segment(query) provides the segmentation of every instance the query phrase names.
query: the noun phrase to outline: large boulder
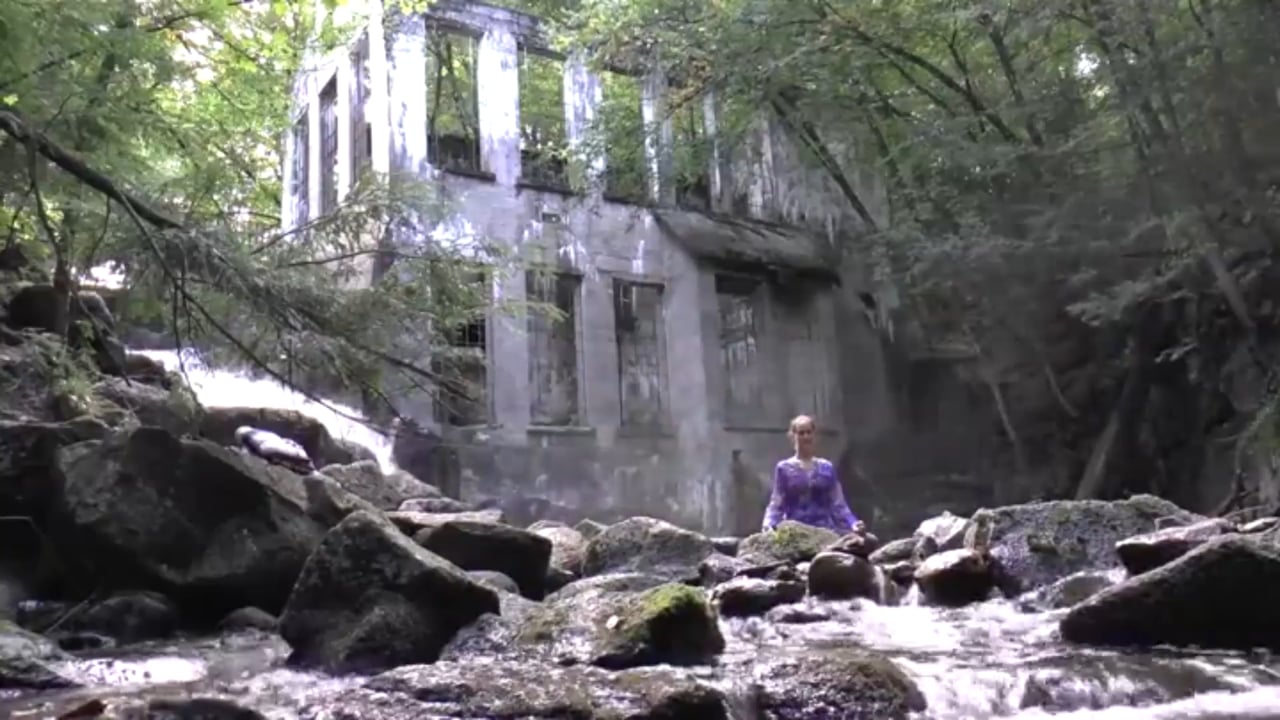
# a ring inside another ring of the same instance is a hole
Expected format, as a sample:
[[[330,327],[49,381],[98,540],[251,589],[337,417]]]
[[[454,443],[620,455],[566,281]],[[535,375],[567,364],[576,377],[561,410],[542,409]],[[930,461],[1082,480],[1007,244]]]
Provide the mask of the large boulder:
[[[125,371],[125,348],[115,336],[115,321],[101,296],[89,290],[70,294],[67,307],[67,338],[71,345],[92,350],[95,362],[103,372],[119,375]],[[13,327],[51,333],[57,332],[59,294],[51,284],[37,283],[23,286],[9,298],[7,309],[7,323]]]
[[[317,467],[333,464],[353,463],[356,459],[350,449],[335,440],[324,424],[318,420],[295,410],[276,408],[230,407],[210,407],[205,410],[199,430],[200,435],[221,445],[236,445],[235,430],[241,426],[250,426],[270,431],[299,444],[307,453]]]
[[[501,512],[497,510],[484,510],[455,513],[430,513],[406,511],[394,511],[385,513],[386,518],[404,533],[411,537],[423,530],[433,528],[447,522],[460,521],[491,523],[497,524],[501,522]]]
[[[1086,500],[1037,502],[977,511],[969,526],[980,523],[989,529],[989,550],[1011,582],[1024,592],[1049,584],[1067,575],[1086,570],[1101,570],[1120,564],[1114,545],[1121,540],[1155,530],[1156,519],[1168,517],[1181,518],[1190,523],[1201,518],[1165,500],[1148,495],[1138,495],[1125,500],[1115,501]],[[948,538],[947,546],[954,544],[953,535]]]
[[[942,552],[928,558],[916,568],[915,579],[923,597],[932,604],[947,607],[957,607],[986,600],[996,586],[996,575],[991,558],[973,550],[961,548]]]
[[[546,647],[557,660],[587,663],[611,669],[663,664],[680,665],[707,664],[725,648],[725,641],[719,629],[716,613],[702,589],[678,583],[669,583],[641,590],[630,589],[627,582],[612,585],[603,583],[576,588],[573,584],[551,596],[541,606],[531,611],[522,626],[519,639],[523,644]]]
[[[581,575],[589,541],[577,530],[563,525],[545,525],[540,527],[536,524],[529,529],[548,540],[552,543],[552,552],[550,562],[552,567],[575,578]]]
[[[581,573],[586,576],[610,573],[643,573],[662,576],[677,580],[696,580],[700,577],[699,567],[703,560],[714,552],[714,547],[708,538],[698,533],[683,529],[665,521],[648,517],[633,517],[610,526],[589,541]]]
[[[863,557],[839,552],[826,551],[816,555],[808,567],[807,580],[809,593],[816,597],[836,599],[848,599],[858,597],[879,600],[882,582],[878,575],[877,568]]]
[[[117,377],[107,377],[93,386],[93,394],[100,402],[105,401],[118,408],[129,411],[143,425],[161,427],[178,436],[193,433],[199,426],[202,409],[184,385],[176,383],[170,388],[130,381]]]
[[[806,591],[805,585],[801,582],[788,580],[770,580],[746,577],[738,577],[717,586],[711,591],[711,596],[721,615],[727,617],[761,615],[780,605],[799,602],[803,599]]]
[[[779,720],[809,720],[817,718],[863,718],[881,720],[904,720],[912,713],[927,710],[927,703],[921,691],[906,673],[887,658],[856,648],[807,651],[804,655],[766,657],[755,675],[764,679],[757,698],[759,716]]]
[[[1275,598],[1280,596],[1280,549],[1274,536],[1229,535],[1208,541],[1175,560],[1105,589],[1070,610],[1060,623],[1061,636],[1067,641],[1087,644],[1121,646],[1192,645],[1208,648],[1250,649],[1261,646],[1280,651],[1280,614],[1276,613]]]
[[[361,510],[376,514],[381,512],[377,507],[355,494],[347,491],[333,478],[321,473],[311,473],[303,478],[307,511],[310,516],[327,529],[336,525],[350,513]]]
[[[1235,530],[1235,525],[1226,519],[1214,518],[1188,525],[1168,527],[1119,541],[1115,547],[1119,559],[1129,573],[1134,575],[1143,573],[1172,561],[1205,542]]]
[[[773,563],[790,563],[807,562],[824,549],[837,543],[841,539],[838,534],[830,530],[788,520],[779,524],[775,529],[754,534],[743,539],[739,546],[737,557],[747,563],[754,565],[765,565]]]
[[[320,472],[335,479],[344,489],[363,498],[382,510],[396,510],[408,499],[439,497],[439,491],[402,470],[397,470],[384,474],[378,463],[374,461],[360,461],[343,465],[329,465],[322,468]]]
[[[211,621],[236,608],[252,605],[274,612],[283,605],[305,560],[324,535],[324,528],[306,515],[297,476],[255,459],[205,441],[180,440],[160,428],[141,428],[104,439],[76,444],[58,451],[58,466],[65,481],[53,533],[65,556],[74,556],[105,585],[153,589],[174,597],[190,612],[207,614]]]
[[[280,619],[280,633],[293,649],[290,662],[299,666],[320,668],[333,673],[374,672],[405,664],[434,662],[457,631],[486,613],[499,613],[497,593],[472,579],[458,567],[414,543],[390,523],[370,513],[359,511],[351,514],[329,532],[303,568]]]
[[[465,570],[498,572],[513,580],[524,597],[539,599],[543,596],[552,549],[551,541],[539,534],[496,523],[461,520],[452,520],[418,530],[413,536],[415,542]]]
[[[590,718],[594,720],[729,720],[725,694],[681,669],[668,667],[641,668],[612,672],[589,666],[562,667],[516,661],[468,662],[456,664],[401,667],[374,677],[361,690],[338,697],[334,705],[341,717],[393,717],[377,712],[381,704],[374,699],[375,695],[392,698],[390,706],[400,709],[394,719],[437,717],[474,718]]]

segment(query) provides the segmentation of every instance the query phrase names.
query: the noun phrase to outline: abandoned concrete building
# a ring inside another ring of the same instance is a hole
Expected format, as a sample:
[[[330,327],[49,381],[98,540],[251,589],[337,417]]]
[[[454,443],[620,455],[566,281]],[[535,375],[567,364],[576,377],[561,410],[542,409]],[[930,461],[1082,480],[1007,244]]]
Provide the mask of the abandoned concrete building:
[[[825,454],[835,457],[845,447],[846,401],[869,402],[855,382],[844,381],[841,321],[853,289],[840,282],[845,261],[831,250],[843,219],[815,209],[842,206],[824,175],[808,168],[773,118],[761,112],[750,142],[731,149],[717,142],[717,102],[713,95],[671,111],[676,81],[660,72],[593,72],[582,60],[550,50],[536,17],[486,4],[442,0],[416,16],[377,6],[355,42],[310,63],[295,85],[294,127],[286,144],[284,222],[290,227],[324,215],[341,202],[359,173],[408,171],[439,184],[469,228],[508,245],[531,264],[555,266],[555,273],[494,280],[493,297],[536,299],[556,305],[565,320],[488,315],[453,334],[457,344],[474,349],[480,398],[449,404],[425,396],[412,403],[417,421],[456,445],[464,497],[511,496],[542,498],[562,514],[598,517],[645,514],[716,532],[741,532],[759,524],[772,464],[789,451],[785,428],[790,416],[806,412],[820,419]],[[635,133],[588,151],[588,136],[604,102],[629,104],[636,117]],[[564,165],[544,148],[557,144],[592,153],[589,190],[570,190]],[[707,150],[693,172],[672,160],[683,133]],[[876,178],[860,177],[865,195],[883,202]]]

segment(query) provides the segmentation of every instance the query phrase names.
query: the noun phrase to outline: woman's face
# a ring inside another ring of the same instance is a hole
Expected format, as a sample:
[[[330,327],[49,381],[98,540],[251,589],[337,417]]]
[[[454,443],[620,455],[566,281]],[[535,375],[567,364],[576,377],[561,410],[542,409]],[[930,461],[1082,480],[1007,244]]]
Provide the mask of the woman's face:
[[[810,422],[798,424],[793,430],[793,440],[796,452],[799,454],[813,454],[816,444],[816,433],[814,425]]]

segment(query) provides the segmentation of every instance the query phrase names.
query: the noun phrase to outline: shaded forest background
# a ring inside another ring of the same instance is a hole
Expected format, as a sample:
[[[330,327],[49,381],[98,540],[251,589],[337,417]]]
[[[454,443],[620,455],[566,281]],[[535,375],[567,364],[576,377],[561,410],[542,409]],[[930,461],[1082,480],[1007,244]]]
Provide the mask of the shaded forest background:
[[[668,107],[683,118],[713,92],[722,115],[719,143],[748,143],[760,110],[804,149],[813,168],[827,175],[833,193],[780,219],[820,226],[898,297],[896,338],[960,349],[975,359],[966,366],[987,395],[1015,496],[1103,496],[1152,491],[1201,508],[1276,500],[1270,469],[1277,438],[1276,345],[1280,162],[1280,5],[1264,0],[585,0],[510,4],[546,18],[563,48],[589,48],[596,67],[659,61],[673,78]],[[137,0],[12,0],[0,7],[0,238],[49,269],[55,287],[69,294],[86,270],[113,261],[134,287],[131,313],[162,318],[174,334],[247,358],[296,385],[319,374],[378,394],[380,368],[395,367],[431,386],[439,380],[402,348],[444,345],[428,328],[452,326],[484,304],[466,281],[467,261],[447,248],[392,248],[368,244],[405,214],[441,212],[429,189],[367,177],[332,217],[292,233],[279,232],[282,139],[289,125],[288,88],[309,47],[341,43],[348,28],[328,23],[317,38],[315,12],[344,3]],[[360,255],[392,252],[404,270],[367,292],[336,293],[344,262]],[[704,164],[707,139],[690,132],[676,147],[679,174]],[[885,199],[861,197],[856,177],[871,170],[884,179]],[[619,153],[606,130],[634,122],[607,110],[598,141]]]

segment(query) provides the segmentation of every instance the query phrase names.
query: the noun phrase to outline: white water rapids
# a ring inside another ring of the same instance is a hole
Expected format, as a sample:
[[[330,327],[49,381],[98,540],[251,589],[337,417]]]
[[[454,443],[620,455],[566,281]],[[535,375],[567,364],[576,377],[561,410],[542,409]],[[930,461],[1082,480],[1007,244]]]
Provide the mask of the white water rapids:
[[[318,403],[268,377],[256,377],[247,371],[215,368],[208,366],[196,352],[188,349],[182,351],[156,350],[129,350],[162,363],[166,369],[183,373],[200,403],[207,407],[250,407],[295,410],[315,419],[324,425],[333,437],[358,443],[373,451],[384,471],[394,468],[391,439],[361,420],[364,416],[359,410],[331,401]]]

